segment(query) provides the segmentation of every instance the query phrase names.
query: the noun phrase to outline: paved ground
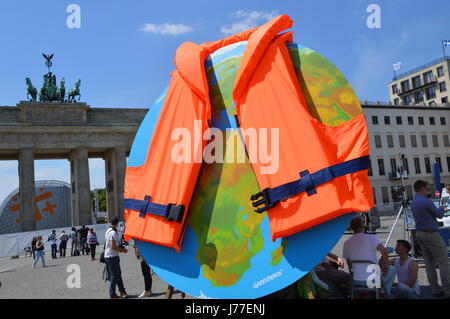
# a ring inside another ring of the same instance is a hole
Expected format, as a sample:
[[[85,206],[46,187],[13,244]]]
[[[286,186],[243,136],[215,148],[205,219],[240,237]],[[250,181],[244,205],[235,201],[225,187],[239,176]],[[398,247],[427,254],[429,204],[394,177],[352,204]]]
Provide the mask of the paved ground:
[[[103,282],[102,277],[103,264],[96,261],[91,261],[90,257],[86,256],[67,257],[62,259],[56,259],[52,260],[50,254],[46,251],[46,263],[48,267],[42,268],[40,260],[35,270],[31,268],[32,258],[28,257],[21,257],[18,259],[0,259],[0,280],[2,284],[0,291],[0,299],[5,298],[86,298],[92,299],[97,298],[109,298],[108,287],[109,282]],[[121,254],[121,261],[122,275],[126,290],[130,296],[135,298],[144,290],[144,285],[140,265],[132,250],[127,254]],[[70,264],[75,264],[80,267],[81,281],[81,289],[75,288],[69,289],[67,285],[67,279],[72,274],[66,271]],[[152,289],[154,294],[150,298],[165,298],[165,294],[167,289],[167,284],[155,274],[153,277],[153,284]],[[174,291],[173,299],[180,299],[182,294],[178,291]],[[193,298],[187,295],[186,298]]]
[[[35,269],[31,267],[32,259],[23,257],[16,259],[0,259],[0,280],[2,284],[0,291],[0,299],[5,298],[108,298],[108,284],[102,280],[103,265],[96,261],[90,261],[90,257],[86,256],[68,257],[61,259],[52,260],[47,252],[46,254],[48,268],[43,268],[38,264],[39,268]],[[135,297],[143,291],[143,281],[139,264],[132,251],[125,255],[121,254],[121,265],[126,289],[130,296]],[[75,288],[69,289],[66,282],[71,273],[67,272],[67,267],[72,264],[80,266],[81,280],[81,289]],[[155,274],[153,278],[153,295],[149,298],[165,298],[167,284]],[[420,264],[419,279],[423,298],[431,298],[431,293],[426,277],[424,265]],[[377,236],[384,242],[393,223],[393,218],[383,218],[381,222],[382,228],[377,231]],[[403,230],[400,224],[394,233],[389,246],[395,246],[395,240],[403,238]],[[341,255],[344,241],[349,235],[345,234],[333,249],[334,254]],[[181,299],[181,293],[176,290],[173,299]],[[189,295],[185,298],[194,298]]]

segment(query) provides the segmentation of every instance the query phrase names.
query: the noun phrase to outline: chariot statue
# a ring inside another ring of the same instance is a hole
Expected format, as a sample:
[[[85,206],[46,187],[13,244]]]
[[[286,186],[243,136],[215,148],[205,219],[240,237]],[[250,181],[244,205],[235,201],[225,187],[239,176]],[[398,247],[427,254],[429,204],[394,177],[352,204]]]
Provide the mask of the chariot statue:
[[[56,76],[51,72],[52,60],[54,54],[43,54],[42,55],[46,60],[45,64],[48,69],[48,73],[44,74],[43,79],[42,85],[39,91],[39,102],[58,102],[62,103],[67,102],[71,103],[77,101],[76,97],[78,97],[78,102],[81,97],[80,90],[81,80],[77,80],[73,88],[69,90],[66,100],[66,95],[65,78],[61,78],[58,89]],[[37,89],[33,86],[31,81],[29,77],[26,77],[27,93],[27,98],[31,101],[36,101],[38,97],[38,93]]]

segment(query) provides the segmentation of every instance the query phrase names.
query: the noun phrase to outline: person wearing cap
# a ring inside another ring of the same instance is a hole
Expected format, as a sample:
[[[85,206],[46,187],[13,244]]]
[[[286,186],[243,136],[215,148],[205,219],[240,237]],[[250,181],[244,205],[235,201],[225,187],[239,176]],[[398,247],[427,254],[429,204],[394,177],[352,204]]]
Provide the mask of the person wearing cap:
[[[126,253],[129,251],[125,248],[120,246],[120,239],[116,228],[119,222],[119,218],[115,217],[111,222],[111,225],[108,229],[105,234],[105,248],[104,255],[107,266],[111,276],[109,291],[110,297],[111,299],[126,298],[128,297],[123,282],[121,274],[120,262],[119,253]],[[116,286],[118,286],[120,294],[120,298],[116,293]]]

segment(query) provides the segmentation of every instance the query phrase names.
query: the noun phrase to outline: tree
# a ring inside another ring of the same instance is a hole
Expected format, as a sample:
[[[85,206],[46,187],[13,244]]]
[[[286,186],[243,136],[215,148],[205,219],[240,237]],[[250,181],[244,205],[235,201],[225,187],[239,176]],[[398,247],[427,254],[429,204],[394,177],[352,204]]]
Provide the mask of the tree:
[[[100,188],[102,189],[97,189],[98,195],[98,199],[99,211],[101,212],[105,212],[107,211],[106,198],[106,189],[104,188]],[[95,209],[95,190],[93,191],[91,191],[91,204],[94,211]]]

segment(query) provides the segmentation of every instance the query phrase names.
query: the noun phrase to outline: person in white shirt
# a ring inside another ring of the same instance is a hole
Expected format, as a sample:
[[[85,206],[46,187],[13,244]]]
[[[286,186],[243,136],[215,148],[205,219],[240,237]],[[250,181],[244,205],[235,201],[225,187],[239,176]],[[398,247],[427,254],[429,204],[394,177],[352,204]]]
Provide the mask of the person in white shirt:
[[[111,221],[111,225],[108,229],[105,234],[105,248],[104,255],[107,266],[111,276],[109,289],[110,299],[127,298],[128,296],[125,289],[121,275],[120,262],[119,253],[126,253],[129,251],[125,248],[120,246],[120,239],[116,228],[120,220],[116,217]],[[116,286],[118,286],[120,294],[120,298],[116,293]]]
[[[56,230],[52,230],[52,233],[49,235],[48,240],[51,244],[51,249],[52,259],[56,259],[57,257],[57,241]]]
[[[348,266],[353,274],[353,286],[368,287],[368,280],[372,279],[371,275],[373,274],[373,270],[370,266],[370,264],[378,264],[377,251],[381,253],[380,267],[382,272],[381,277],[381,288],[383,288],[385,296],[390,298],[390,290],[395,279],[396,272],[394,267],[390,267],[387,249],[382,244],[376,236],[370,234],[364,233],[365,228],[363,219],[358,216],[352,219],[350,226],[354,234],[344,242],[343,256],[347,261]],[[356,261],[369,261],[366,263],[356,263]]]
[[[395,266],[397,274],[398,284],[394,284],[393,290],[394,292],[394,296],[399,299],[417,299],[420,295],[420,287],[418,281],[418,265],[408,254],[411,249],[411,246],[409,242],[405,240],[397,240],[395,251],[400,256],[390,261],[391,265]]]

